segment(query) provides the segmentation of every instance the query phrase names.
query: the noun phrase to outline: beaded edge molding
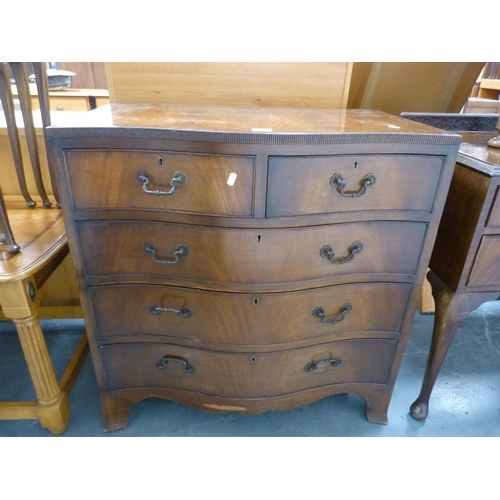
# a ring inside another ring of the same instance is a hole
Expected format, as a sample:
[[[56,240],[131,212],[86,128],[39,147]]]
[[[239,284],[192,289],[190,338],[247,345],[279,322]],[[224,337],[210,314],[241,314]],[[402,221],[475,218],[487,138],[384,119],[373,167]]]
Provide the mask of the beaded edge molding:
[[[493,131],[497,130],[497,126],[500,115],[496,114],[475,114],[453,113],[444,114],[436,113],[415,113],[403,112],[401,117],[443,130],[452,132],[457,131],[466,132]]]
[[[109,138],[152,139],[175,140],[201,142],[212,142],[250,144],[315,144],[402,143],[448,145],[460,144],[462,136],[454,134],[414,134],[389,132],[385,133],[326,133],[320,134],[310,133],[259,133],[251,132],[247,133],[210,131],[201,131],[168,129],[121,127],[91,128],[75,128],[55,127],[51,126],[46,129],[47,136],[53,138]]]

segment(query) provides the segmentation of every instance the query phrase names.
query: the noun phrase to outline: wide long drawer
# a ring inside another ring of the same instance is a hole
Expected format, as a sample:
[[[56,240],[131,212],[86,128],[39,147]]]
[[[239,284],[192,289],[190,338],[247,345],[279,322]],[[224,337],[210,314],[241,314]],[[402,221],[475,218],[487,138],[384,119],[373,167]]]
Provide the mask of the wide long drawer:
[[[269,161],[269,170],[267,216],[271,217],[367,210],[406,210],[432,212],[436,192],[444,161],[443,157],[435,156],[390,154],[351,155],[300,157],[271,157]]]
[[[86,277],[111,276],[156,276],[222,283],[269,284],[303,281],[347,274],[384,273],[411,275],[415,273],[427,227],[426,223],[388,221],[363,223],[348,223],[323,226],[280,229],[243,229],[219,228],[151,222],[113,221],[84,221],[77,224]]]
[[[128,151],[71,150],[66,152],[65,156],[74,205],[75,209],[100,208],[169,210],[179,212],[225,216],[239,216],[252,217],[253,210],[254,156],[243,156],[179,153],[164,151]]]
[[[334,384],[357,383],[386,384],[397,343],[393,340],[369,340],[341,341],[310,347],[270,353],[231,353],[210,351],[168,344],[134,343],[106,345],[100,349],[106,375],[107,390],[142,388],[170,388],[224,397],[243,398],[254,398],[278,396]]]
[[[334,286],[296,292],[256,294],[212,292],[180,287],[153,285],[112,285],[89,287],[89,293],[92,300],[97,333],[101,341],[115,337],[150,335],[189,339],[195,341],[241,345],[271,345],[324,337],[349,332],[399,332],[411,288],[411,284],[379,283]]]

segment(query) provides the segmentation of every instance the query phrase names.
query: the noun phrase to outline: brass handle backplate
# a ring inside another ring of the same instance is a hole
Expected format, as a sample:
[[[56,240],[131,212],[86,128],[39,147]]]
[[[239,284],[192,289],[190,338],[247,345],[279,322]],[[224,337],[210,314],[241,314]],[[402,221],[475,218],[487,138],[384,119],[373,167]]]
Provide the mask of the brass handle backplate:
[[[171,312],[176,313],[180,316],[187,319],[191,318],[193,314],[191,310],[187,308],[182,308],[179,310],[174,309],[170,308],[164,308],[155,305],[150,307],[150,312],[154,315],[158,315],[164,312]]]
[[[174,258],[173,260],[164,259],[160,259],[156,258],[156,249],[153,244],[148,242],[144,242],[142,246],[143,251],[150,256],[151,260],[156,263],[164,265],[169,265],[177,263],[180,257],[186,257],[189,253],[189,249],[185,245],[181,244],[177,246],[173,254]]]
[[[333,249],[330,245],[326,245],[322,247],[320,251],[320,255],[322,258],[326,258],[333,264],[342,264],[347,263],[353,260],[355,255],[361,253],[364,249],[362,242],[358,241],[354,241],[351,245],[349,249],[349,254],[347,257],[340,259],[334,259],[335,253]]]
[[[328,363],[333,367],[337,367],[341,365],[342,361],[340,358],[328,358],[326,359],[322,359],[315,362],[312,362],[305,365],[304,370],[307,372],[315,371],[318,367],[319,364],[324,363]]]
[[[169,356],[164,356],[161,360],[157,361],[156,366],[159,370],[164,370],[167,368],[168,362],[178,362],[182,364],[182,370],[187,373],[191,374],[195,372],[195,367],[187,362],[185,359],[179,357]]]
[[[313,310],[312,315],[317,318],[321,318],[323,323],[327,325],[332,325],[340,323],[344,321],[347,314],[351,312],[353,308],[352,304],[347,303],[342,306],[341,311],[341,318],[336,320],[327,320],[325,311],[323,307],[318,307]]]
[[[143,170],[139,170],[136,174],[136,179],[142,187],[143,191],[147,194],[162,196],[167,196],[172,194],[176,191],[176,187],[182,187],[186,185],[189,181],[188,176],[184,172],[178,171],[174,172],[173,176],[170,182],[171,189],[167,191],[161,190],[149,190],[148,187],[151,181],[151,177],[149,173]]]
[[[373,186],[376,182],[376,177],[374,174],[370,173],[365,176],[361,182],[362,186],[360,190],[355,192],[353,191],[344,191],[346,185],[345,181],[343,177],[340,173],[336,173],[331,177],[330,181],[330,185],[338,191],[342,196],[347,197],[360,197],[364,195],[369,187]]]

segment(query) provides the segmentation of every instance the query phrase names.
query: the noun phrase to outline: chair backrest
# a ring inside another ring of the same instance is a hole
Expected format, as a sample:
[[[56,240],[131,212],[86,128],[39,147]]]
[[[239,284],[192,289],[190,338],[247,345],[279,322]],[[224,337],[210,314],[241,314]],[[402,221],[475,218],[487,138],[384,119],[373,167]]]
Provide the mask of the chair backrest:
[[[48,196],[42,174],[39,148],[37,142],[33,115],[27,63],[21,62],[0,62],[0,98],[5,116],[10,145],[20,191],[28,207],[33,209],[37,205],[28,189],[26,178],[26,173],[21,148],[21,143],[15,114],[10,75],[13,74],[18,94],[24,125],[24,129],[30,158],[32,173],[34,177],[37,192],[42,201],[44,207],[50,207],[52,203]],[[40,104],[43,128],[50,126],[50,113],[47,76],[44,63],[32,63],[35,74],[38,97]],[[15,240],[9,220],[4,198],[0,187],[0,243],[7,244],[7,252],[16,253],[20,250]],[[54,194],[57,202],[57,193]]]

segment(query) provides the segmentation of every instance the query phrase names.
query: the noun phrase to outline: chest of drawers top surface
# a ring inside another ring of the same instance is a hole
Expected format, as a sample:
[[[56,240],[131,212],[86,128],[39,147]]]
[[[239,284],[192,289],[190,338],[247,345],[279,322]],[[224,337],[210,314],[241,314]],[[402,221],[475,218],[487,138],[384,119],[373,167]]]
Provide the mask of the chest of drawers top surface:
[[[323,133],[328,135],[369,133],[374,134],[416,134],[429,135],[429,141],[441,141],[448,136],[455,138],[443,140],[456,144],[460,143],[460,136],[415,122],[385,113],[371,110],[346,110],[307,108],[199,106],[189,105],[112,104],[86,114],[72,128],[65,125],[48,127],[47,136],[58,136],[73,135],[76,129],[81,129],[77,134],[103,136],[105,128],[110,135],[120,133],[119,129],[135,129],[138,134],[140,129],[146,129],[139,134],[153,136],[161,130],[166,135],[170,129],[182,132],[200,132],[236,134],[245,134],[248,142],[264,140],[274,135],[293,134],[296,139],[299,135],[312,136]],[[283,139],[293,142],[294,137],[286,137]]]

